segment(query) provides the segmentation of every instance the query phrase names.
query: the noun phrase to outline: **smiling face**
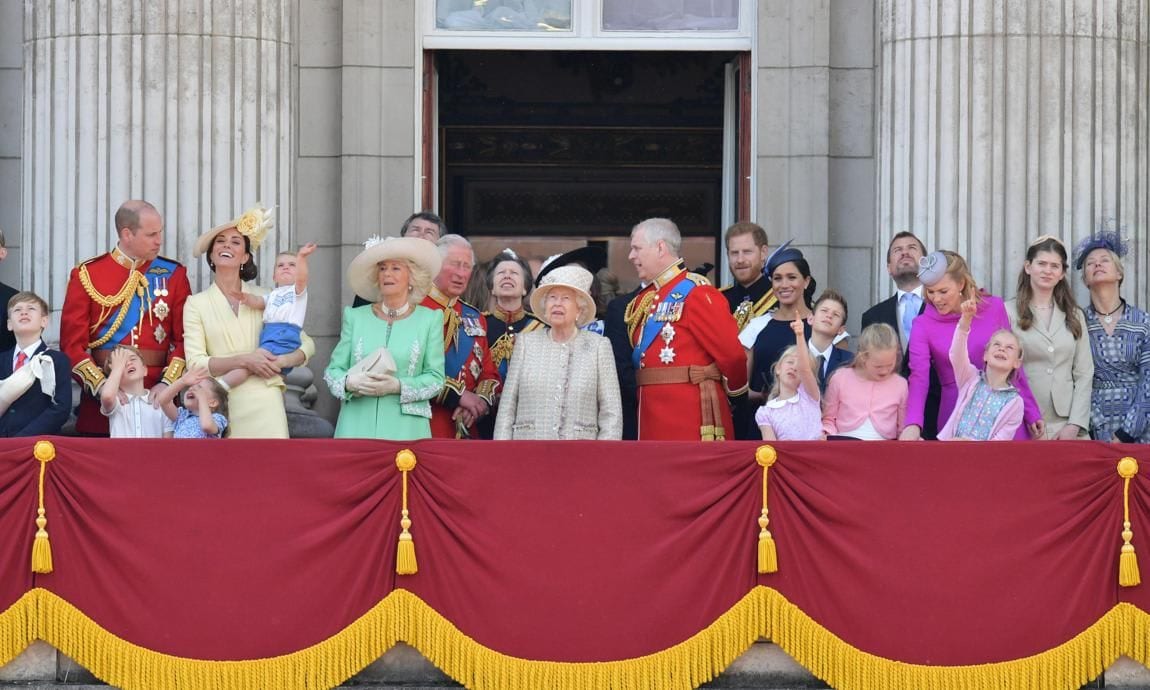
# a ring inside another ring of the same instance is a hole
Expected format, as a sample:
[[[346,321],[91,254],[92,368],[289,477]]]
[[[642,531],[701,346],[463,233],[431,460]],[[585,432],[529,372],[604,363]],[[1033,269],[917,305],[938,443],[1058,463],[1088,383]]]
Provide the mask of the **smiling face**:
[[[988,343],[984,352],[984,359],[987,369],[992,369],[996,371],[1009,373],[1019,368],[1022,363],[1022,351],[1020,343],[1014,334],[1005,330],[998,330]]]
[[[787,262],[776,267],[771,275],[772,288],[780,304],[790,307],[802,302],[805,290],[810,282],[810,277],[803,276],[797,264],[793,262]]]
[[[295,284],[297,275],[297,266],[298,258],[293,254],[281,254],[276,257],[275,267],[273,273],[273,279],[276,285],[280,287]]]
[[[727,242],[727,252],[730,269],[736,281],[743,286],[748,286],[755,282],[762,274],[767,254],[767,247],[757,245],[752,234],[748,233],[730,237]]]
[[[434,281],[437,288],[446,295],[453,298],[461,296],[466,289],[474,269],[474,259],[470,247],[462,244],[452,244],[448,248],[443,260],[440,272]]]
[[[1061,258],[1055,251],[1038,251],[1033,259],[1024,263],[1024,270],[1029,277],[1031,285],[1033,290],[1051,291],[1064,277],[1066,267]]]
[[[561,330],[574,326],[577,320],[579,309],[579,302],[577,293],[573,289],[562,286],[557,286],[550,289],[543,300],[544,310],[549,325],[555,329]]]
[[[221,268],[237,270],[250,260],[250,255],[246,249],[246,238],[233,228],[228,228],[218,233],[213,240],[209,256],[217,271]]]
[[[932,303],[939,314],[957,313],[963,300],[963,291],[964,285],[946,273],[934,286],[925,287],[927,299]]]
[[[522,267],[517,261],[505,260],[497,264],[492,275],[492,295],[498,298],[522,298],[526,295],[525,280]]]
[[[378,283],[382,299],[386,302],[395,302],[397,298],[406,299],[411,285],[411,271],[407,263],[401,260],[394,260],[390,259],[379,262],[378,267]]]
[[[8,329],[19,338],[24,339],[39,337],[42,332],[48,325],[49,317],[47,313],[39,303],[32,301],[22,301],[10,306],[8,312]]]
[[[1104,248],[1098,248],[1091,251],[1087,256],[1083,265],[1083,280],[1088,288],[1104,285],[1115,284],[1120,284],[1124,276],[1120,264],[1111,250]]]

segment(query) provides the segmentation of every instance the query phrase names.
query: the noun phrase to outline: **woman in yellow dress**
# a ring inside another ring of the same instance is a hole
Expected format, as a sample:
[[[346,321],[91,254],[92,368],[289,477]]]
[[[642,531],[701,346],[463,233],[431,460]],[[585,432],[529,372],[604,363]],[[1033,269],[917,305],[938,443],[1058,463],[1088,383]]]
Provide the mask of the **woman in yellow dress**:
[[[270,212],[257,206],[240,217],[206,232],[197,240],[194,256],[206,254],[208,265],[214,275],[212,286],[187,298],[184,311],[185,351],[189,368],[206,366],[211,374],[218,377],[234,369],[246,369],[251,375],[241,384],[230,390],[228,399],[230,438],[289,438],[283,395],[285,387],[275,356],[259,348],[264,313],[245,304],[244,294],[266,295],[267,289],[245,284],[256,278],[259,272],[252,255],[271,228]],[[303,365],[314,353],[314,342],[301,331],[301,348],[279,359],[290,367]]]

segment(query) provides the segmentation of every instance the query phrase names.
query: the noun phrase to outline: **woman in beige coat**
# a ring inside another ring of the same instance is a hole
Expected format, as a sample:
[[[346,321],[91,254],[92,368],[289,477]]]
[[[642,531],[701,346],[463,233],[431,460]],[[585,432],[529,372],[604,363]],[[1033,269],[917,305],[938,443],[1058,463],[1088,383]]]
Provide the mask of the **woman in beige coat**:
[[[518,334],[499,406],[494,435],[495,440],[565,440],[582,439],[619,440],[622,434],[621,402],[612,348],[607,338],[580,328],[595,318],[595,305],[589,293],[593,275],[577,265],[566,265],[550,271],[530,297],[533,311],[549,328]]]
[[[1023,365],[1032,391],[1041,410],[1045,424],[1044,439],[1069,440],[1087,437],[1090,420],[1090,405],[1094,367],[1091,347],[1083,314],[1077,305],[1067,280],[1068,255],[1063,243],[1047,234],[1034,241],[1028,249],[1025,263],[1019,276],[1017,297],[1005,306],[1014,332],[1023,347]]]

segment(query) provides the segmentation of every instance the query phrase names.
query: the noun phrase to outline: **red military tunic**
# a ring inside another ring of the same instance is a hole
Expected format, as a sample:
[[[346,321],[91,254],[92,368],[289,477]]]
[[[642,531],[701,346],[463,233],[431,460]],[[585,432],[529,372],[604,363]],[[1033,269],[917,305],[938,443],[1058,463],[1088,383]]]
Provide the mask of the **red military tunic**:
[[[491,411],[500,383],[500,378],[492,358],[487,338],[486,320],[478,309],[456,298],[450,298],[434,287],[421,306],[444,311],[445,385],[438,397],[432,401],[431,433],[434,438],[478,438],[475,424],[465,430],[458,427],[452,416],[459,403],[461,394],[466,390],[479,395]]]
[[[73,364],[72,371],[82,390],[76,428],[79,433],[108,434],[108,420],[100,413],[98,400],[94,396],[105,378],[102,368],[104,357],[116,344],[128,344],[140,349],[148,369],[145,384],[150,387],[161,381],[171,384],[184,373],[183,314],[184,303],[191,291],[185,268],[177,262],[160,257],[136,268],[132,259],[116,249],[80,264],[71,272],[61,318],[60,348]],[[132,320],[133,308],[137,312]]]
[[[738,339],[738,329],[724,296],[701,276],[688,273],[682,263],[676,263],[664,271],[628,304],[626,318],[633,347],[639,347],[647,320],[655,319],[662,324],[655,338],[644,350],[636,374],[639,387],[639,440],[713,440],[734,439],[734,428],[727,396],[740,394],[746,390],[747,376],[745,352]],[[690,276],[697,285],[681,300],[681,307],[669,309],[678,298],[669,298],[683,279]],[[689,368],[693,377],[699,378],[706,366],[714,375],[704,380],[687,381]],[[703,424],[709,399],[714,418],[712,424]]]

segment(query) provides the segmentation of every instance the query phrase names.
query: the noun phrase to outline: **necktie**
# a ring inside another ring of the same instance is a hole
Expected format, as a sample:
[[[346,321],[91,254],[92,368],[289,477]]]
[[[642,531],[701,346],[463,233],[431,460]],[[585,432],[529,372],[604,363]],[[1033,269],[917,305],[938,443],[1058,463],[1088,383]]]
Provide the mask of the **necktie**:
[[[824,372],[825,370],[827,359],[824,355],[820,354],[816,358],[817,368],[817,372],[818,378],[821,383],[825,378]]]
[[[18,353],[13,371],[19,370],[26,362],[28,358],[25,352],[22,351]]]
[[[914,318],[918,315],[921,305],[921,298],[913,293],[904,293],[900,300],[903,305],[902,328],[905,339],[909,342],[911,332]]]

